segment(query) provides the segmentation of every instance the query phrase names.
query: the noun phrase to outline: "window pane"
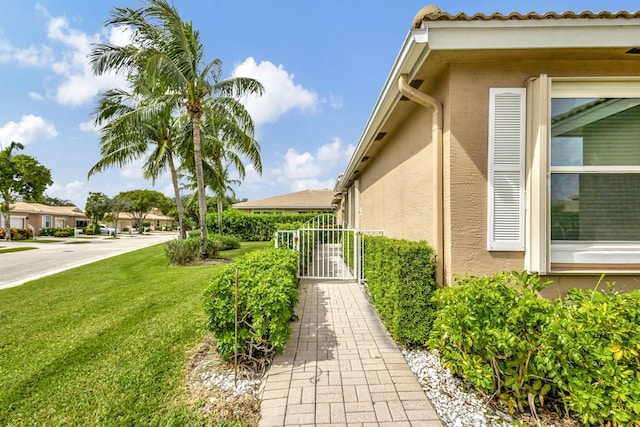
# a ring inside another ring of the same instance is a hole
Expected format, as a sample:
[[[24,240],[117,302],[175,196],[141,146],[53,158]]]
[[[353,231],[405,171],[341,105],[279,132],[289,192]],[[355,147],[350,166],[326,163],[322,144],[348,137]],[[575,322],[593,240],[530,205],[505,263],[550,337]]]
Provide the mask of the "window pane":
[[[551,120],[551,166],[640,166],[640,98],[604,98],[600,99],[584,98],[553,98],[551,102],[552,115]]]
[[[594,241],[640,241],[640,174],[598,174],[594,173],[574,174],[562,174],[556,173],[551,175],[551,240]]]

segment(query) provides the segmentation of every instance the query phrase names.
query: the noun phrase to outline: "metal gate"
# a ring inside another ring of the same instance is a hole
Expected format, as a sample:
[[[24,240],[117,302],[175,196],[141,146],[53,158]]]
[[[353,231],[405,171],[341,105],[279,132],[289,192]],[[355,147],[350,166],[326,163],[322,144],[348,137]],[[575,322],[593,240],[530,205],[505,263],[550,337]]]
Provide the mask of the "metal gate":
[[[306,223],[299,230],[277,230],[275,238],[275,246],[297,249],[299,251],[298,268],[300,278],[342,280],[363,280],[364,234],[382,234],[382,231],[358,231],[340,226],[337,222],[336,216],[332,214],[324,214],[313,218]]]

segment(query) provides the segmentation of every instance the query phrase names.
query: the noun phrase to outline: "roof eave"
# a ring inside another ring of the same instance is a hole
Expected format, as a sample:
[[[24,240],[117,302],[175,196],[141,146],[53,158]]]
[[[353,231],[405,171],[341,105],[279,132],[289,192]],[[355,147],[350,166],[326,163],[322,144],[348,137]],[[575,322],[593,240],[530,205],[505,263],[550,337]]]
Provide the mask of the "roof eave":
[[[426,59],[429,53],[428,34],[426,29],[416,29],[409,32],[387,78],[354,152],[342,177],[333,189],[338,193],[346,190],[360,164],[389,115],[394,109],[401,97],[397,82],[400,74],[407,74],[412,77]]]
[[[618,18],[614,19],[571,19],[470,21],[422,21],[421,30],[428,31],[429,45],[432,50],[473,50],[575,48],[602,48],[631,47],[636,46],[640,29],[640,20],[634,19]]]
[[[483,50],[573,48],[600,48],[633,47],[639,44],[640,20],[636,19],[616,18],[614,19],[543,19],[533,20],[423,21],[420,27],[409,32],[381,92],[348,165],[334,189],[337,193],[346,191],[352,183],[359,165],[401,97],[398,87],[398,79],[401,74],[408,74],[409,81],[423,65],[432,51],[449,50]]]

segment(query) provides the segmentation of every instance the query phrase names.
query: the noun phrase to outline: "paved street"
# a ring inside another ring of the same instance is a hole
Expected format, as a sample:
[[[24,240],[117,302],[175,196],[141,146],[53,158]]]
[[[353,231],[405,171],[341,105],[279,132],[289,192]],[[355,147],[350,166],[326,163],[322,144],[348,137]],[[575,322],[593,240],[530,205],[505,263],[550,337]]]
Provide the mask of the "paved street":
[[[0,251],[5,248],[22,247],[33,247],[37,249],[7,253],[0,253],[0,289],[17,286],[26,282],[58,272],[145,247],[168,241],[177,237],[177,233],[159,232],[146,235],[135,235],[121,234],[119,240],[102,236],[91,238],[78,238],[54,239],[59,241],[52,243],[24,242],[14,241],[6,242],[0,239]],[[55,240],[48,237],[41,237],[42,240]]]

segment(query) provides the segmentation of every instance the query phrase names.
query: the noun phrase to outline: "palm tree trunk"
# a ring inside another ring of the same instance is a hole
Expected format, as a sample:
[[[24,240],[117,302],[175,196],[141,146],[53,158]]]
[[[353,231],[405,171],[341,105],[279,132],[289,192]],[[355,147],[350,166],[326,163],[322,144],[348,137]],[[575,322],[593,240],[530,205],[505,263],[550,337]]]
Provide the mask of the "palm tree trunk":
[[[218,218],[218,233],[222,235],[222,224],[223,206],[223,202],[222,197],[219,193],[217,202]]]
[[[184,209],[181,197],[175,164],[174,164],[172,156],[169,151],[168,156],[168,162],[171,174],[172,183],[174,188],[174,192],[176,200],[176,206],[178,214],[178,218],[180,234],[180,239],[186,239],[186,232],[184,224]]]
[[[196,177],[199,209],[200,242],[201,259],[207,259],[207,238],[206,215],[207,208],[206,203],[206,197],[203,173],[202,160],[199,117],[196,113],[192,115],[194,147],[194,157]]]

